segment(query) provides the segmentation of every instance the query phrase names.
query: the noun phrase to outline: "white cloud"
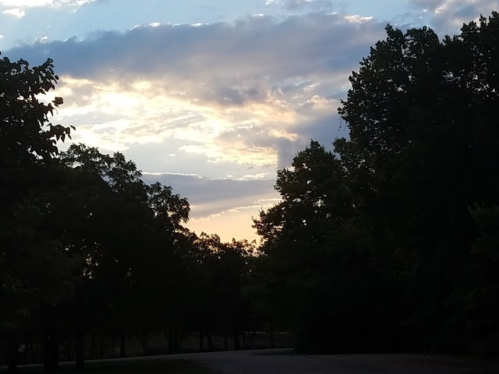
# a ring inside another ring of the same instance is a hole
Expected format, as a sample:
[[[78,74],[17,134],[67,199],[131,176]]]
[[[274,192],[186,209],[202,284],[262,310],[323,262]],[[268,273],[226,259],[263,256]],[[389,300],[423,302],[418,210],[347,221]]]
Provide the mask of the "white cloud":
[[[18,18],[21,18],[25,16],[25,11],[19,8],[11,8],[13,9],[9,9],[2,11],[3,14],[7,14]]]
[[[158,181],[162,183],[173,187],[174,191],[182,196],[187,196],[192,207],[192,218],[206,218],[224,211],[228,211],[234,209],[242,209],[242,207],[257,207],[267,204],[280,196],[273,189],[275,174],[265,176],[257,174],[252,176],[247,176],[243,179],[236,179],[230,178],[216,179],[204,178],[196,175],[165,173],[145,173],[143,178],[146,183],[152,183]]]
[[[333,6],[343,8],[343,4],[333,4],[333,2],[329,0],[267,0],[265,4],[267,5],[278,4],[283,8],[289,11],[293,11],[307,9],[314,11],[329,10],[333,8]]]
[[[40,7],[57,8],[67,7],[74,8],[80,7],[88,3],[94,2],[98,0],[0,0],[0,7],[9,8],[5,13],[10,14],[14,14],[11,12],[17,11],[16,15],[28,8]]]
[[[52,6],[56,3],[58,3],[57,1],[53,0],[0,0],[0,5],[10,7],[31,7],[48,6]],[[64,1],[60,1],[61,3]]]
[[[345,18],[348,22],[357,23],[372,21],[373,19],[373,17],[368,16],[352,15],[349,15],[345,16]]]
[[[257,174],[248,174],[241,177],[236,180],[240,180],[245,181],[254,180],[260,180],[271,179],[275,176],[274,175],[270,175],[270,173],[259,173]]]

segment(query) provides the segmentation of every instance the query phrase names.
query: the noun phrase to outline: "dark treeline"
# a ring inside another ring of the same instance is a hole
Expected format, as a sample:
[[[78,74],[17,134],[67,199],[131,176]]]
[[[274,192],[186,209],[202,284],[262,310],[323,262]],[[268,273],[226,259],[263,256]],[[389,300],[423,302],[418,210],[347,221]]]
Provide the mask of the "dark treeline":
[[[39,101],[58,82],[51,61],[31,69],[27,62],[0,59],[0,341],[11,371],[15,371],[19,362],[34,346],[42,348],[45,369],[57,369],[60,359],[76,360],[78,368],[83,368],[86,357],[102,357],[106,339],[120,340],[120,355],[126,355],[126,341],[132,337],[140,339],[147,354],[149,336],[164,335],[170,352],[180,352],[184,336],[198,335],[200,349],[214,349],[213,336],[224,336],[224,349],[249,349],[257,331],[287,330],[293,332],[299,352],[431,351],[497,354],[499,345],[499,154],[499,13],[487,18],[463,26],[460,36],[441,39],[429,28],[402,31],[387,27],[387,39],[377,43],[350,79],[352,87],[338,111],[350,130],[349,139],[335,139],[332,153],[314,141],[294,158],[292,167],[278,172],[276,187],[283,200],[253,221],[262,241],[260,247],[242,240],[223,243],[217,235],[195,235],[184,228],[189,216],[189,202],[161,184],[145,185],[135,164],[120,154],[106,155],[84,145],[73,145],[65,152],[58,152],[57,143],[70,135],[71,129],[49,123],[49,116],[63,101],[58,97],[51,103]]]
[[[298,348],[310,352],[429,350],[499,354],[499,119],[499,13],[493,13],[491,17],[464,26],[459,36],[442,40],[429,28],[414,29],[404,32],[387,27],[387,40],[378,42],[350,79],[352,87],[338,111],[350,130],[350,139],[335,139],[333,152],[328,152],[315,141],[295,157],[292,169],[279,171],[276,187],[284,200],[261,215],[254,225],[265,240],[262,250],[266,253],[270,299],[277,315],[289,317],[296,334]]]
[[[58,369],[60,360],[75,360],[78,368],[83,368],[85,358],[104,358],[106,339],[120,340],[120,356],[126,356],[126,341],[131,338],[140,339],[145,354],[149,353],[148,340],[151,335],[164,335],[171,353],[180,352],[182,337],[194,333],[200,336],[200,349],[213,349],[212,336],[224,336],[236,349],[249,347],[257,327],[255,313],[251,306],[250,270],[256,257],[255,244],[244,241],[221,242],[217,235],[194,235],[183,226],[189,217],[189,202],[159,183],[148,185],[143,182],[135,164],[119,153],[110,156],[83,145],[73,145],[65,152],[58,152],[57,141],[69,137],[72,129],[50,124],[47,117],[63,102],[59,97],[49,104],[39,99],[53,89],[57,80],[51,60],[38,67],[30,68],[26,61],[12,62],[3,57],[0,61],[0,116],[0,343],[11,372],[21,363],[31,363],[41,351],[45,369]]]

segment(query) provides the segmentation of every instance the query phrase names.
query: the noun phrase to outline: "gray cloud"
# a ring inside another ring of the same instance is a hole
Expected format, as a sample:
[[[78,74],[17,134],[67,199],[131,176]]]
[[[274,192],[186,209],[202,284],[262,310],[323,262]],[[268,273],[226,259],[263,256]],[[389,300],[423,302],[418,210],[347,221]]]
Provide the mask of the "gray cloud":
[[[181,140],[170,138],[166,138],[163,142],[155,143],[133,144],[129,148],[123,152],[127,157],[135,161],[140,169],[149,172],[159,172],[166,175],[193,174],[201,174],[209,179],[229,178],[236,179],[241,179],[248,174],[263,174],[268,175],[270,179],[275,175],[276,169],[276,165],[255,166],[253,165],[242,165],[228,162],[208,163],[205,155],[185,152],[180,149],[184,146],[191,145],[192,141]]]
[[[283,126],[276,121],[269,121],[261,127],[239,132],[239,139],[229,139],[235,133],[227,130],[217,138],[228,146],[232,140],[243,141],[249,147],[271,147],[278,151],[278,168],[288,164],[292,156],[310,137],[327,144],[338,128],[334,106],[325,114],[306,101],[317,95],[324,98],[343,98],[348,87],[348,76],[376,40],[384,38],[384,23],[368,20],[349,19],[343,14],[319,12],[290,16],[280,20],[270,17],[252,17],[232,23],[220,23],[201,25],[163,25],[156,27],[138,27],[124,33],[108,31],[95,32],[82,40],[72,38],[67,40],[19,46],[6,52],[11,58],[22,57],[35,64],[49,57],[55,59],[57,73],[103,82],[110,81],[117,82],[125,88],[136,79],[155,81],[154,94],[167,93],[223,108],[241,108],[257,102],[279,109],[286,108],[301,115],[300,122],[291,131],[300,137],[294,141],[270,131]],[[488,14],[493,2],[482,0],[410,0],[418,10],[426,9],[431,15],[432,25],[445,30],[462,18],[471,19],[482,11]],[[131,126],[123,135],[140,137],[149,133],[161,133],[171,128],[182,127],[203,119],[202,115],[194,114],[186,119],[167,121],[167,113],[147,121],[147,126]],[[329,1],[288,0],[280,3],[289,8],[316,6]],[[248,120],[248,114],[231,113],[235,128]],[[75,91],[76,104],[88,104],[92,97],[87,93],[81,95]],[[81,123],[84,118],[72,117]],[[94,123],[103,123],[96,118]]]
[[[310,9],[316,11],[332,10],[335,6],[334,2],[327,0],[285,0],[281,3],[285,9],[292,10],[297,10]],[[340,5],[339,8],[344,9],[344,5]]]
[[[55,60],[57,71],[61,74],[69,74],[76,77],[106,79],[120,79],[124,81],[131,77],[143,77],[166,78],[174,85],[183,86],[186,91],[193,91],[205,99],[211,98],[223,103],[227,97],[235,106],[262,97],[262,91],[267,84],[271,87],[293,77],[310,77],[314,78],[343,73],[352,67],[368,50],[368,46],[383,36],[383,25],[375,22],[349,23],[339,14],[314,13],[302,16],[293,16],[279,22],[269,17],[254,17],[229,24],[223,23],[195,26],[188,25],[149,27],[139,27],[124,33],[99,31],[82,40],[74,39],[19,46],[8,51],[8,56],[24,58],[35,63],[50,57]]]
[[[266,198],[277,198],[278,194],[272,189],[275,181],[270,179],[254,180],[216,179],[203,178],[193,175],[167,174],[154,174],[156,175],[145,174],[142,179],[147,183],[153,183],[158,181],[173,188],[174,193],[187,197],[192,208],[191,218],[204,218],[225,211],[239,207],[251,206],[260,204],[260,200]]]
[[[412,5],[417,9],[423,11],[422,16],[425,20],[441,34],[454,34],[458,32],[463,23],[467,23],[481,15],[488,16],[491,12],[499,7],[499,1],[483,0],[411,0]]]
[[[299,150],[304,148],[306,146],[307,142],[305,138],[299,138],[295,140],[291,140],[286,138],[274,136],[272,133],[274,126],[264,126],[260,127],[244,127],[236,128],[223,132],[218,136],[217,140],[228,145],[243,139],[248,147],[263,147],[277,149],[278,155],[277,169],[281,169],[290,165],[293,158]]]
[[[342,96],[348,88],[348,76],[375,41],[384,37],[384,24],[373,21],[348,18],[341,14],[317,12],[303,15],[294,15],[280,20],[270,17],[251,17],[231,24],[221,23],[195,26],[189,25],[163,25],[156,27],[138,27],[123,33],[107,31],[96,32],[81,40],[73,38],[67,40],[18,46],[6,53],[12,58],[23,58],[36,64],[48,57],[54,58],[57,73],[91,81],[119,83],[125,89],[136,80],[154,81],[151,96],[165,94],[221,108],[240,108],[254,104],[265,105],[266,110],[287,115],[294,113],[297,122],[305,125],[303,132],[296,128],[292,133],[305,136],[294,140],[281,134],[288,132],[282,118],[262,119],[260,125],[240,132],[238,139],[231,139],[231,132],[224,131],[217,139],[227,150],[237,140],[249,149],[269,148],[277,150],[278,168],[288,165],[297,151],[305,146],[310,137],[328,136],[337,125],[322,120],[323,116],[335,114],[336,106],[332,106],[326,113],[307,102],[316,95],[325,98]],[[185,126],[186,121],[168,121],[167,113],[147,120],[147,126],[133,126],[121,132],[123,138],[163,133],[172,127]],[[236,128],[251,121],[252,109],[242,111],[233,111],[226,115]],[[73,95],[72,99],[78,104],[92,95]],[[330,143],[332,138],[318,138],[325,143]],[[107,138],[111,141],[117,137],[110,133]],[[313,131],[308,134],[312,127],[306,124],[314,122]],[[199,115],[192,120],[202,120]]]
[[[338,114],[329,114],[314,119],[296,128],[296,131],[300,137],[308,142],[310,139],[317,140],[321,140],[325,146],[330,147],[335,138],[348,137],[348,129],[346,124],[341,119]],[[323,140],[328,139],[327,142]]]
[[[420,8],[427,9],[433,11],[445,1],[446,0],[410,0],[411,3]]]

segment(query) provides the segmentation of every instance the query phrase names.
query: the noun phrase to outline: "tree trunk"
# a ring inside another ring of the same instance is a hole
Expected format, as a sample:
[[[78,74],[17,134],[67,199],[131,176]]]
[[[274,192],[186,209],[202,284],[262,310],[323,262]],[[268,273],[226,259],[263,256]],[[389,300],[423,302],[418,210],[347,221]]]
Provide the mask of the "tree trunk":
[[[42,332],[43,354],[43,364],[44,370],[55,370],[59,369],[59,340],[58,321],[57,308],[48,305],[42,306],[41,317],[42,315]]]
[[[240,350],[241,347],[240,346],[239,333],[237,329],[234,329],[234,350]]]
[[[26,339],[25,343],[24,344],[23,360],[22,361],[23,365],[27,365],[28,363],[29,358],[30,348],[31,345],[30,340]]]
[[[150,351],[148,343],[149,342],[149,338],[148,334],[143,334],[141,338],[141,342],[144,354],[146,356],[150,354]]]
[[[174,350],[173,330],[173,329],[171,325],[169,325],[168,328],[167,339],[168,337],[168,353],[171,354],[175,353]]]
[[[34,345],[32,341],[30,344],[30,363],[33,364],[35,363],[35,356]]]
[[[247,348],[251,349],[253,345],[256,335],[256,329],[252,332],[249,344],[249,347]]]
[[[76,361],[76,352],[77,346],[76,341],[75,339],[75,343],[72,348],[71,353],[71,357],[69,361]]]
[[[273,320],[271,317],[270,322],[270,336],[271,344],[271,348],[274,349],[274,333]]]
[[[67,337],[67,339],[65,343],[65,355],[66,361],[70,361],[72,360],[74,356],[72,355],[73,349],[72,345],[72,341],[70,337]]]
[[[242,336],[243,337],[242,346],[243,349],[247,349],[248,348],[249,336],[249,332],[243,331]]]
[[[104,334],[101,335],[100,344],[100,353],[99,357],[100,359],[104,359],[105,351],[105,340],[106,338]]]
[[[176,353],[179,353],[181,350],[181,343],[180,330],[178,326],[177,325],[174,329],[174,348]]]
[[[208,349],[210,352],[214,350],[214,346],[213,345],[211,331],[209,330],[208,329],[207,333]]]
[[[48,329],[47,325],[46,327],[47,322],[45,322],[45,325],[42,330],[43,332],[43,366],[44,370],[50,370],[50,335]]]
[[[50,370],[58,370],[59,368],[59,337],[58,328],[57,324],[55,320],[53,320],[50,327],[50,332],[51,330],[50,337]]]
[[[76,339],[75,345],[76,357],[76,370],[83,370],[85,366],[85,358],[84,335],[82,326],[77,326]]]
[[[95,337],[92,333],[91,337],[89,349],[87,357],[88,361],[89,360],[94,358],[95,346]]]
[[[200,351],[202,352],[204,351],[204,347],[203,344],[204,338],[202,329],[200,329],[199,332],[199,341]]]
[[[126,338],[123,333],[120,338],[120,357],[123,358],[125,357],[126,353]]]
[[[17,342],[14,338],[10,338],[7,343],[6,358],[9,373],[14,373],[18,372],[18,363],[19,347]]]

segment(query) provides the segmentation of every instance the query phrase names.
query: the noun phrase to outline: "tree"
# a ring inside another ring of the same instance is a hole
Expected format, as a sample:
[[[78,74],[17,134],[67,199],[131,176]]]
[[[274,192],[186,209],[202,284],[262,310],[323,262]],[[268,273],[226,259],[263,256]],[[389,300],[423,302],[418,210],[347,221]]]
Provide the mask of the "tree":
[[[478,241],[483,215],[471,208],[478,206],[493,207],[498,205],[499,134],[494,111],[498,104],[499,14],[495,12],[488,18],[481,17],[479,23],[464,25],[460,35],[442,40],[430,29],[425,27],[404,32],[387,26],[387,39],[377,43],[350,78],[352,87],[338,111],[350,130],[350,139],[335,139],[333,153],[326,152],[315,143],[295,157],[292,170],[283,170],[278,173],[276,188],[284,200],[259,216],[254,225],[262,237],[270,271],[281,275],[288,298],[282,301],[287,307],[302,347],[307,350],[354,350],[398,348],[389,345],[390,340],[407,349],[463,350],[471,347],[464,337],[484,345],[484,329],[470,328],[464,333],[456,327],[462,322],[478,326],[478,315],[486,315],[492,332],[485,341],[496,341],[496,319],[486,312],[494,308],[487,300],[496,296],[495,278],[478,274],[494,274],[495,266],[483,259],[483,238]],[[329,333],[341,340],[338,344],[327,342],[323,335]],[[401,332],[409,338],[402,341]],[[480,313],[462,312],[471,309]]]
[[[255,220],[255,225],[260,235],[267,239],[262,248],[264,255],[260,262],[263,267],[263,282],[260,293],[267,299],[269,310],[278,315],[276,319],[287,321],[288,326],[294,330],[298,349],[307,352],[346,351],[358,348],[361,341],[365,349],[386,344],[388,333],[376,335],[380,326],[369,326],[369,322],[387,312],[385,297],[392,290],[389,286],[391,279],[389,274],[383,274],[382,269],[386,270],[372,245],[370,232],[363,225],[350,191],[345,168],[340,160],[332,153],[327,151],[316,142],[312,141],[309,147],[295,157],[291,170],[283,170],[278,173],[276,188],[281,194],[283,201],[266,212],[261,212],[259,220]],[[377,294],[378,302],[373,304],[372,296]]]
[[[367,166],[370,189],[361,191],[362,209],[370,215],[376,231],[386,233],[379,240],[391,246],[411,278],[412,298],[415,302],[413,314],[409,319],[421,336],[428,339],[421,344],[427,345],[439,340],[439,334],[447,334],[442,327],[451,311],[447,308],[449,296],[457,283],[464,276],[462,270],[468,268],[470,247],[476,238],[476,227],[468,209],[476,203],[497,204],[498,175],[494,166],[499,159],[497,144],[498,134],[493,107],[497,106],[497,49],[496,45],[499,15],[495,13],[488,19],[481,17],[479,26],[473,22],[463,26],[461,35],[452,38],[446,37],[441,43],[433,31],[427,28],[410,30],[404,34],[388,26],[386,41],[379,42],[368,57],[362,61],[360,70],[351,77],[352,88],[339,111],[350,130],[350,141],[337,141],[336,147],[342,158],[347,150],[354,150],[357,159]]]
[[[485,205],[478,205],[470,208],[471,214],[477,225],[479,233],[471,249],[469,265],[463,271],[463,275],[449,301],[456,312],[448,324],[449,328],[454,333],[449,336],[453,340],[452,344],[460,344],[471,352],[493,356],[497,355],[497,344],[499,340],[499,321],[495,312],[498,308],[499,282],[498,254],[499,244],[499,208]],[[460,334],[454,332],[459,330]]]
[[[54,304],[68,295],[79,263],[78,259],[63,252],[59,242],[52,234],[51,228],[46,226],[46,219],[50,212],[49,192],[56,186],[59,176],[54,157],[58,154],[57,141],[70,136],[70,129],[49,123],[49,117],[62,102],[61,97],[48,104],[39,99],[54,88],[58,78],[54,73],[52,59],[32,69],[26,61],[11,62],[6,56],[0,62],[0,93],[2,97],[0,104],[0,183],[0,239],[2,245],[0,251],[0,332],[7,344],[10,371],[15,371],[18,347],[20,337],[30,325],[29,321],[37,318],[38,308],[43,304]]]

